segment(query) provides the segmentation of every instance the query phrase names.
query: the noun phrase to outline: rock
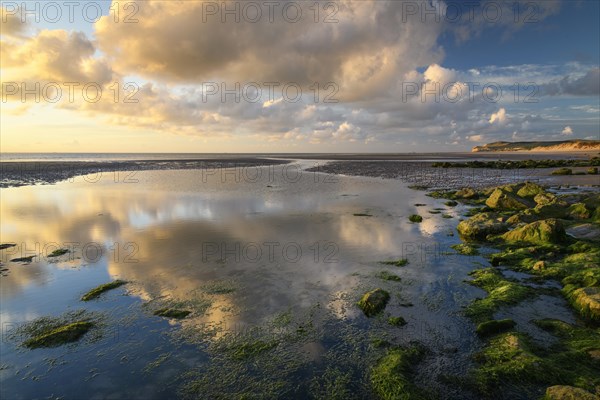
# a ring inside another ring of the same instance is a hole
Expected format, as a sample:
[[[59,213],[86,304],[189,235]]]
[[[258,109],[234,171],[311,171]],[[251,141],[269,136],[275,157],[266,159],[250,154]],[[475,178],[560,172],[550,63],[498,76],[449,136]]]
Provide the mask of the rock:
[[[569,296],[577,309],[579,310],[582,315],[589,316],[591,319],[599,321],[600,319],[600,287],[588,287],[575,290]]]
[[[368,318],[375,315],[382,311],[386,306],[389,300],[390,296],[388,292],[378,288],[372,291],[365,293],[357,304]]]
[[[591,349],[593,350],[588,350],[587,352],[590,357],[595,360],[600,361],[600,349]]]
[[[534,202],[538,205],[544,205],[553,203],[557,198],[554,194],[545,192],[539,194],[534,197]]]
[[[568,209],[568,213],[567,214],[570,218],[577,219],[587,219],[591,217],[592,213],[586,208],[585,204],[581,203],[576,203],[571,205]]]
[[[568,168],[559,168],[551,173],[551,175],[572,175],[573,173],[572,169]]]
[[[538,271],[544,270],[546,267],[546,262],[544,261],[537,261],[533,266],[533,270]]]
[[[546,244],[559,244],[565,241],[567,237],[564,228],[557,219],[547,219],[546,220],[536,221],[521,227],[519,227],[502,235],[503,241],[515,243],[524,242],[543,245]]]
[[[534,205],[531,204],[526,200],[519,197],[510,192],[506,191],[502,189],[496,189],[490,196],[487,200],[485,204],[489,207],[493,209],[506,210],[524,210],[529,208]]]
[[[509,217],[505,222],[511,225],[514,225],[522,223],[530,223],[535,221],[539,219],[539,216],[532,211],[531,209],[527,209]]]
[[[568,216],[568,203],[560,201],[556,201],[556,202],[544,205],[540,205],[536,206],[533,210],[541,217],[546,218],[556,218],[563,219]]]
[[[568,228],[566,231],[567,234],[577,239],[592,240],[596,240],[600,239],[600,227],[596,226],[592,224],[587,223],[585,224],[578,225]]]
[[[502,320],[493,320],[484,322],[478,325],[476,330],[477,334],[481,337],[485,337],[493,335],[507,331],[513,328],[517,324],[511,319],[504,319]]]
[[[516,194],[520,197],[533,199],[536,195],[540,194],[545,193],[545,190],[540,185],[530,182],[526,182],[524,186],[520,188]]]
[[[457,198],[466,199],[471,199],[477,197],[477,192],[474,190],[470,188],[464,188],[459,190],[455,193],[455,197]]]
[[[490,234],[497,234],[505,232],[508,230],[508,224],[497,220],[498,216],[494,213],[480,213],[464,221],[462,221],[458,224],[457,229],[461,236],[467,239],[485,239],[486,236]]]
[[[570,386],[562,385],[547,387],[545,399],[550,400],[597,400],[600,398],[593,394],[582,389]]]

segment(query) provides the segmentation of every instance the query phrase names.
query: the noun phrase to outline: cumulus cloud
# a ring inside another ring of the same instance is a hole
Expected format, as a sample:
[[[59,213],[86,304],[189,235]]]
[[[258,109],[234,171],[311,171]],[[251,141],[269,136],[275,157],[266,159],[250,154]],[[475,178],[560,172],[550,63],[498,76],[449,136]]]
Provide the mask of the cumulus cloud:
[[[499,124],[503,124],[506,120],[506,112],[505,108],[500,108],[497,112],[492,114],[489,120],[490,125],[491,124],[497,123]]]
[[[566,126],[562,131],[561,134],[567,136],[571,136],[573,135],[573,131],[571,127],[570,126]]]

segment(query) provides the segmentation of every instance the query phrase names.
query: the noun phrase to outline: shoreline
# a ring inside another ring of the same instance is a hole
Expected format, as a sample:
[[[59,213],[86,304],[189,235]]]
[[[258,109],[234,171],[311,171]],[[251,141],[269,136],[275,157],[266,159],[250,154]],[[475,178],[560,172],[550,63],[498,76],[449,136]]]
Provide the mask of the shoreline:
[[[0,188],[18,187],[41,184],[54,184],[71,178],[95,173],[116,172],[130,172],[159,170],[210,169],[245,168],[287,164],[290,160],[284,160],[260,158],[238,158],[236,159],[193,159],[149,160],[109,161],[6,161],[0,162]]]

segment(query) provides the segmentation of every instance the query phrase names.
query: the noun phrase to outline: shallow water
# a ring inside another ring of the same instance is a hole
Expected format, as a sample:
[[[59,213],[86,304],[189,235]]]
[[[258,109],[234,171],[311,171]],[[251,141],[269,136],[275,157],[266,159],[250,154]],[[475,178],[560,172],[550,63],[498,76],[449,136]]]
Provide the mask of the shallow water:
[[[0,376],[2,398],[80,398],[82,393],[91,398],[229,397],[249,393],[265,397],[318,397],[332,375],[345,384],[354,397],[372,397],[368,383],[368,367],[384,353],[370,344],[377,337],[395,344],[423,343],[429,350],[415,377],[417,384],[434,392],[440,398],[469,397],[437,379],[448,374],[464,375],[471,365],[471,354],[481,347],[471,322],[462,315],[462,308],[484,292],[465,283],[469,271],[487,264],[484,258],[455,255],[449,246],[461,242],[453,233],[463,207],[449,208],[398,181],[373,178],[334,176],[303,171],[315,162],[302,161],[286,166],[256,167],[244,170],[143,171],[136,174],[136,182],[121,182],[111,173],[99,180],[80,177],[54,185],[1,189],[1,240],[18,244],[1,252],[4,272],[0,279],[1,318],[3,329]],[[80,309],[97,314],[100,327],[77,343],[50,349],[29,350],[21,347],[17,327],[40,316],[59,316]],[[367,319],[355,305],[363,292],[382,287],[393,296],[382,317]],[[89,302],[80,302],[80,296],[97,285],[121,278],[130,283]],[[153,310],[174,304],[193,312],[188,318],[178,321],[152,315]],[[257,356],[235,357],[242,344],[258,342],[271,344]],[[405,317],[408,325],[394,328],[385,322],[389,315]],[[375,275],[384,270],[402,277],[400,282],[382,280]],[[406,267],[384,266],[379,261],[408,258]],[[46,256],[60,246],[74,251],[54,259]],[[31,264],[13,263],[9,259],[36,254]],[[447,219],[427,211],[440,207],[456,218]],[[407,222],[413,212],[425,217],[421,225]]]

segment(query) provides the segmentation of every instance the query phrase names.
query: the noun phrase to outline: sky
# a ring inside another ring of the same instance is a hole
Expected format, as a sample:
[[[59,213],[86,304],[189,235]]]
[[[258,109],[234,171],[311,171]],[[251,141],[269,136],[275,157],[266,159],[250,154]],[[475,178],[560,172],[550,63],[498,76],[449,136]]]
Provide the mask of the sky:
[[[220,153],[315,152],[401,152],[468,151],[474,146],[497,141],[600,139],[600,1],[592,0],[370,1],[366,0],[314,1],[199,1],[195,0],[43,1],[1,1],[0,62],[0,151],[5,152],[216,152]]]

